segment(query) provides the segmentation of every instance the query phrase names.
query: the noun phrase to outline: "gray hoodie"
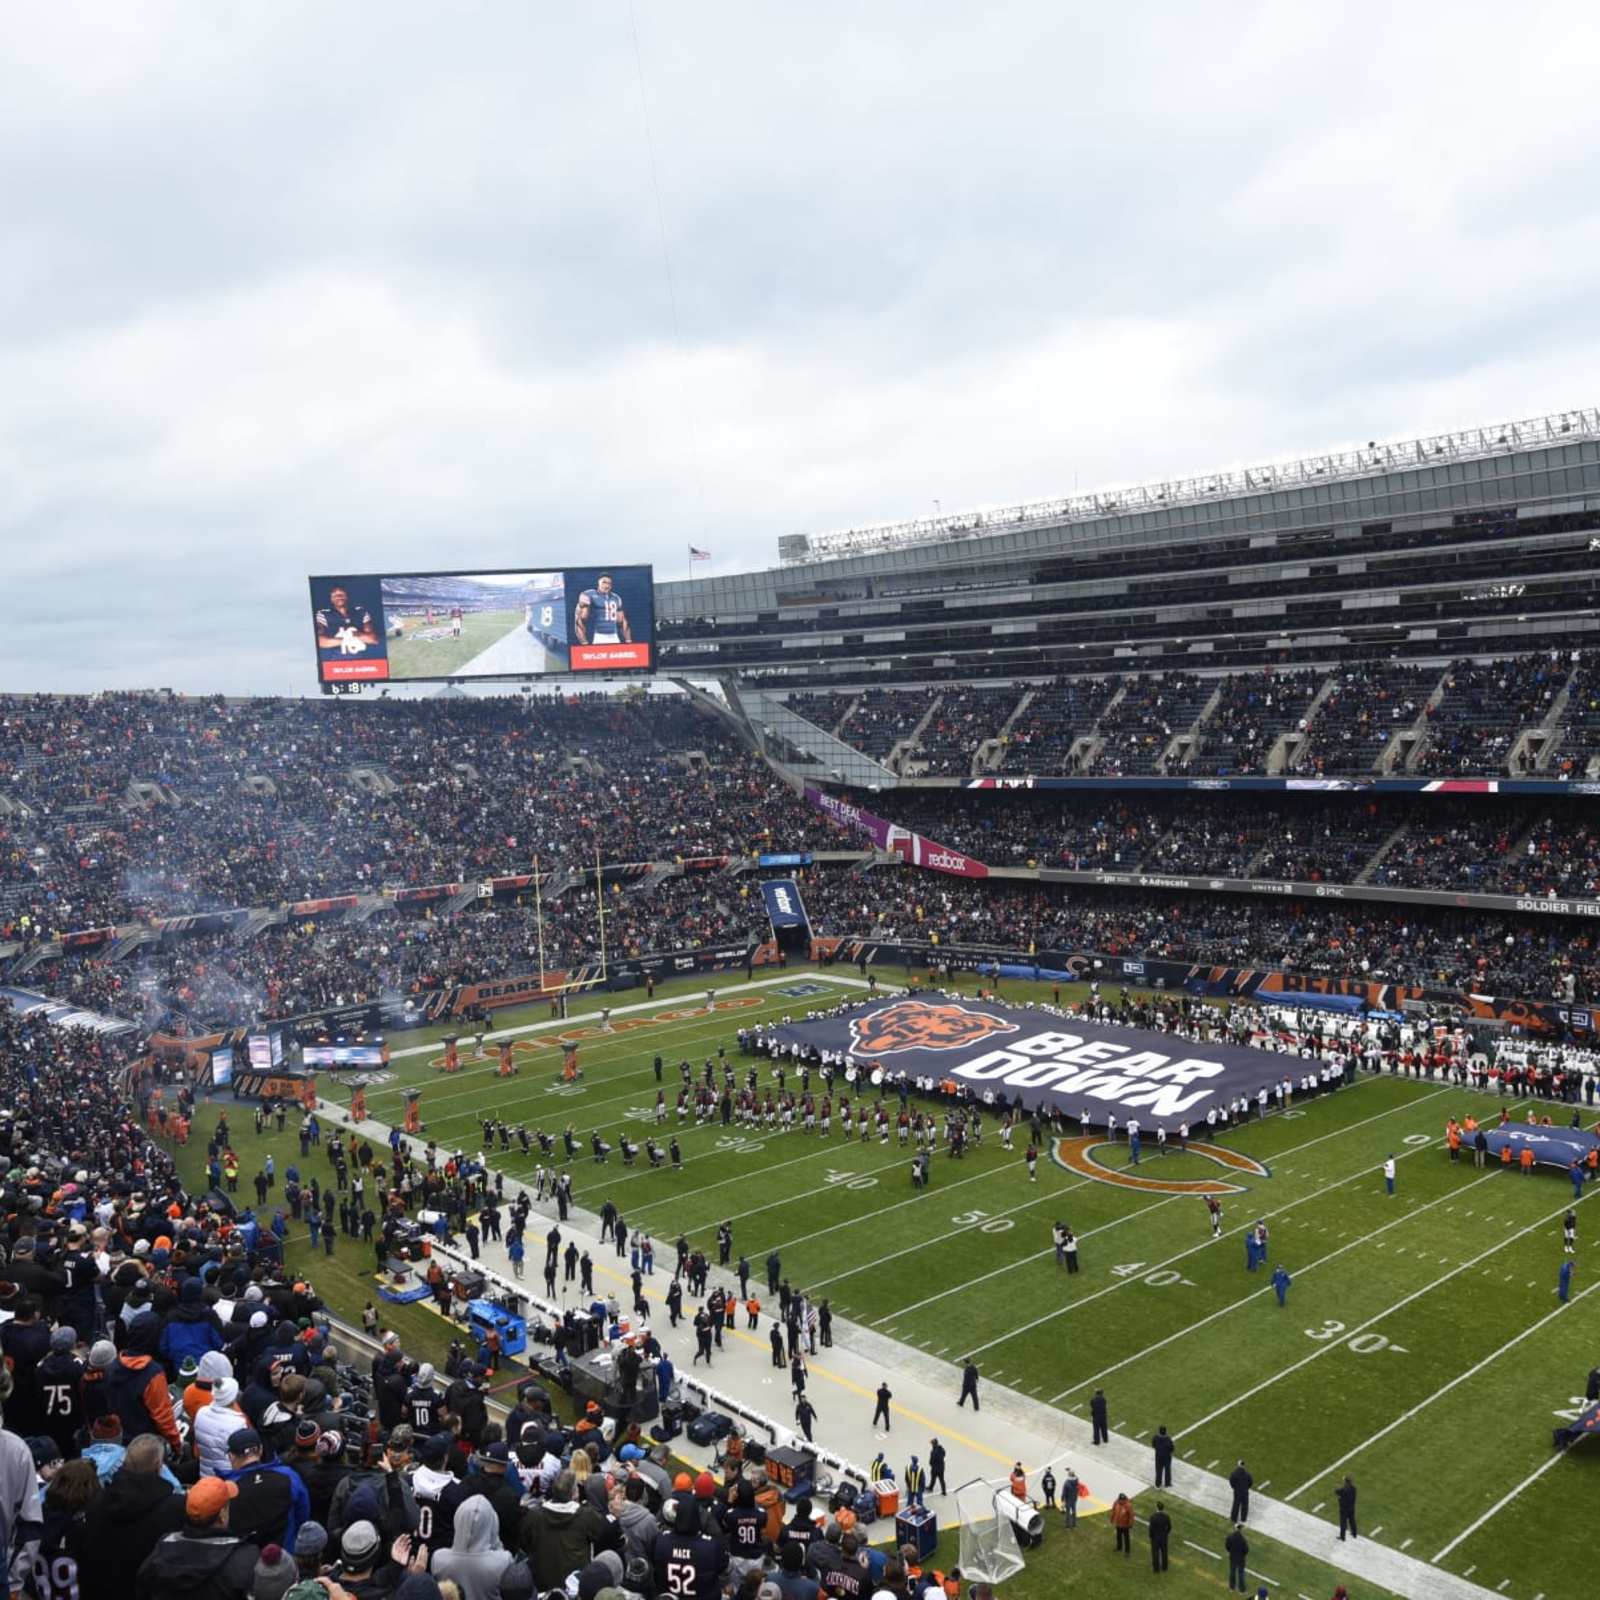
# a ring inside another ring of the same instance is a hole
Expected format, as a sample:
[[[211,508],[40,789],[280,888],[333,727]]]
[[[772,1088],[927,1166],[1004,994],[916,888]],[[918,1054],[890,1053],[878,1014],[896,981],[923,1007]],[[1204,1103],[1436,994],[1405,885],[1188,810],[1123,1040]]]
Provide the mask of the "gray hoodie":
[[[454,1542],[450,1548],[436,1551],[431,1568],[437,1579],[453,1579],[460,1588],[463,1600],[498,1600],[501,1574],[514,1558],[500,1543],[497,1514],[487,1499],[480,1495],[471,1495],[458,1506],[454,1521]]]

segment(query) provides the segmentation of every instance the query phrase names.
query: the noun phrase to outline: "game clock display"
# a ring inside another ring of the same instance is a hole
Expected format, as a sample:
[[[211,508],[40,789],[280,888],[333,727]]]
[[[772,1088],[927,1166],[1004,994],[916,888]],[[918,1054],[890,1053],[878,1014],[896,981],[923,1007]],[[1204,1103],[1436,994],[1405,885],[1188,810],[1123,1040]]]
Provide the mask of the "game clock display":
[[[653,670],[653,570],[648,566],[597,566],[562,569],[311,577],[310,587],[319,681],[326,690],[355,689],[367,683],[513,679],[594,674],[630,676]]]

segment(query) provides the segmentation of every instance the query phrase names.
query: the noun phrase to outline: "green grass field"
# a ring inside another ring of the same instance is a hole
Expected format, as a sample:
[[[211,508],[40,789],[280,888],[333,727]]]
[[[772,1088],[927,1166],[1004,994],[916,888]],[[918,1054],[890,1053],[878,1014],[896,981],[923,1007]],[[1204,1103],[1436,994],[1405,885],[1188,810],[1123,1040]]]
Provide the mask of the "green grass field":
[[[523,626],[524,616],[520,609],[489,612],[467,612],[463,617],[461,638],[450,637],[450,619],[444,611],[431,629],[420,619],[407,619],[408,634],[388,641],[388,656],[392,681],[449,676],[511,632]],[[426,632],[434,637],[423,638],[415,635]]]
[[[1556,1456],[1549,1428],[1578,1402],[1600,1343],[1592,1329],[1600,1269],[1583,1205],[1571,1305],[1555,1297],[1569,1184],[1553,1171],[1528,1176],[1449,1162],[1442,1140],[1446,1116],[1490,1101],[1438,1085],[1368,1077],[1352,1088],[1233,1131],[1225,1141],[1271,1171],[1225,1199],[1224,1239],[1213,1243],[1203,1199],[1132,1191],[1042,1161],[1037,1185],[990,1126],[982,1148],[958,1163],[940,1154],[929,1191],[912,1192],[900,1149],[811,1137],[668,1122],[683,1144],[684,1171],[573,1162],[578,1204],[596,1208],[608,1194],[633,1224],[669,1242],[682,1230],[710,1252],[723,1219],[757,1267],[776,1248],[791,1283],[830,1298],[837,1313],[936,1356],[977,1355],[987,1379],[1079,1416],[1097,1384],[1108,1393],[1113,1431],[1143,1439],[1163,1423],[1178,1439],[1180,1459],[1225,1473],[1239,1455],[1251,1461],[1257,1492],[1332,1520],[1334,1484],[1348,1470],[1360,1486],[1363,1534],[1512,1597],[1574,1595],[1600,1463],[1587,1446]],[[615,997],[618,1031],[603,1034],[583,1015],[551,1024],[546,1011],[498,1015],[494,1032],[520,1027],[517,1079],[496,1078],[490,1061],[443,1079],[436,1040],[422,1034],[394,1040],[393,1082],[368,1088],[368,1111],[398,1121],[401,1088],[421,1084],[427,1133],[446,1148],[479,1148],[481,1113],[548,1129],[643,1137],[656,1100],[652,1056],[663,1053],[670,1108],[681,1057],[698,1065],[722,1043],[743,1074],[733,1038],[739,1024],[829,1004],[848,981],[799,971],[775,986],[728,984],[708,1014],[702,985],[687,993]],[[1125,1573],[1100,1518],[1075,1537],[1052,1537],[1008,1594],[1054,1593],[1083,1566],[1102,1594],[1145,1592],[1142,1545]],[[367,1252],[341,1242],[341,1257],[314,1267],[321,1292],[352,1314],[366,1297]],[[1293,1593],[1332,1594],[1333,1571],[1280,1548],[1254,1561]],[[1245,1264],[1243,1229],[1261,1218],[1270,1228],[1270,1256],[1294,1277],[1286,1308]],[[1177,1547],[1166,1593],[1214,1593],[1225,1573],[1198,1551]],[[1147,1145],[1141,1174],[1164,1178],[1216,1177],[1221,1170],[1197,1155],[1158,1157]],[[1069,1278],[1054,1262],[1049,1229],[1060,1217],[1080,1235],[1082,1272]],[[1184,1507],[1178,1539],[1220,1551],[1221,1520]],[[577,1085],[559,1084],[558,1032],[578,1039],[584,1077]],[[531,1177],[536,1150],[495,1156],[511,1183]],[[1400,1162],[1396,1196],[1386,1196],[1379,1166],[1391,1151]],[[266,1147],[243,1135],[246,1180]],[[419,1310],[417,1339],[447,1326]],[[1126,1148],[1099,1152],[1109,1167],[1126,1161]]]

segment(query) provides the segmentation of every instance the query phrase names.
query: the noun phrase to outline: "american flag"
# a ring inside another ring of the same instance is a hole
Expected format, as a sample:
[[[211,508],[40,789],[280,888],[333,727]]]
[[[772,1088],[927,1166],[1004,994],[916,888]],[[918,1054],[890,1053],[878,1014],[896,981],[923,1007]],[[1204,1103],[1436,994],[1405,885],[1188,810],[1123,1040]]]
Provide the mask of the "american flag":
[[[710,551],[699,549],[690,544],[689,549],[689,556],[692,561],[706,561],[711,559],[711,555]]]

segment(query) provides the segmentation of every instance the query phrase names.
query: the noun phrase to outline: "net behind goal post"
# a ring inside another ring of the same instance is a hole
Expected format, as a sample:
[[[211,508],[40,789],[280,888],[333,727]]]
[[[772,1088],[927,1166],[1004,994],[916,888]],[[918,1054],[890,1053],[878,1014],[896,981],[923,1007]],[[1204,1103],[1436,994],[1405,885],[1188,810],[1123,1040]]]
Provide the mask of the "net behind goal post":
[[[959,1563],[964,1579],[999,1584],[1025,1568],[1016,1522],[1022,1520],[1025,1540],[1028,1536],[1027,1529],[1039,1525],[1029,1520],[1039,1515],[1030,1505],[1013,1497],[1008,1480],[987,1480],[979,1478],[958,1487],[955,1495],[959,1520]]]

